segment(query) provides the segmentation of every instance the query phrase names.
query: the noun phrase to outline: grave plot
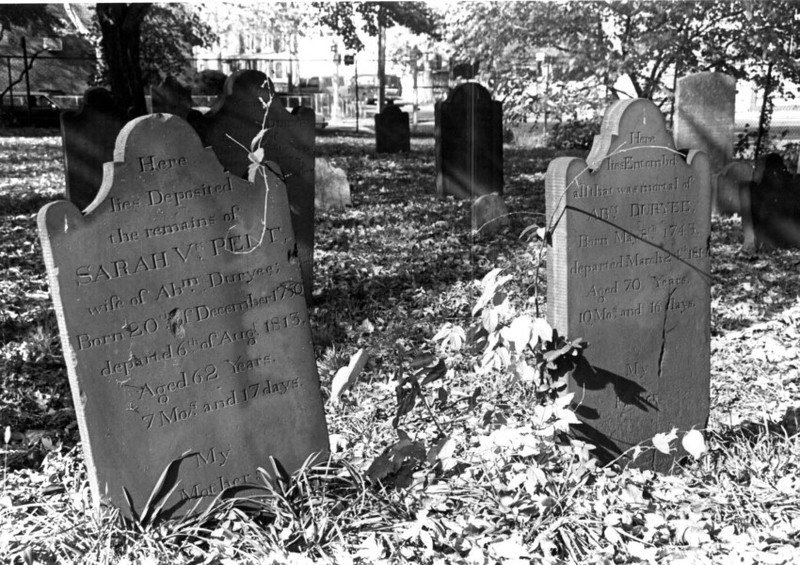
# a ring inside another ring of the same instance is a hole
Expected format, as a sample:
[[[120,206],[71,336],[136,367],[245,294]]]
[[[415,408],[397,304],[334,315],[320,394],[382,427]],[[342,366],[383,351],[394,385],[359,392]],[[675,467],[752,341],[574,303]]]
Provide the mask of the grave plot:
[[[548,249],[548,319],[553,326],[571,338],[584,337],[589,343],[583,363],[569,379],[582,423],[578,433],[598,445],[597,453],[603,460],[611,460],[635,445],[677,427],[682,432],[706,426],[709,408],[710,316],[709,240],[710,232],[710,169],[706,154],[691,150],[686,157],[677,151],[658,108],[646,99],[620,101],[607,110],[603,125],[586,162],[576,158],[559,158],[551,162],[546,175],[547,214],[553,242]],[[652,449],[635,462],[640,465],[666,470],[673,459]]]
[[[172,518],[205,506],[224,490],[232,486],[240,496],[255,493],[247,485],[260,482],[258,467],[269,468],[269,456],[275,456],[291,473],[313,452],[327,449],[327,435],[299,265],[293,255],[295,244],[285,186],[272,170],[252,184],[224,171],[211,149],[205,149],[194,130],[178,117],[161,114],[139,118],[127,124],[120,134],[95,205],[85,216],[69,201],[50,203],[39,212],[39,230],[94,499],[107,501],[130,516],[129,497],[136,512],[141,512],[162,473],[173,462],[174,490],[166,502],[165,515]]]

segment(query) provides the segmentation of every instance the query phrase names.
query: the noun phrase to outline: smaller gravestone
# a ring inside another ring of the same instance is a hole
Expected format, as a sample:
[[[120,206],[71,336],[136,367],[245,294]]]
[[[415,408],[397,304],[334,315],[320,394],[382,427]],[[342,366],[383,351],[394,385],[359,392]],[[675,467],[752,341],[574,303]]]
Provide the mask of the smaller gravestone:
[[[754,163],[750,161],[734,161],[727,165],[716,175],[712,199],[712,211],[722,216],[729,216],[735,214],[741,214],[740,195],[742,190],[749,190],[749,186],[753,179],[754,171]]]
[[[127,121],[125,112],[110,91],[98,86],[85,91],[81,107],[77,110],[68,110],[61,113],[61,127],[66,183],[66,198],[81,210],[85,209],[92,203],[100,188],[103,178],[103,164],[112,161],[115,139]]]
[[[470,82],[457,86],[446,99],[435,103],[435,143],[437,175],[436,185],[438,196],[451,195],[463,199],[475,198],[481,195],[494,193],[503,194],[503,152],[502,107],[501,102],[493,101],[488,90],[479,84]]]
[[[376,149],[376,153],[389,153],[410,152],[410,128],[409,113],[401,111],[400,107],[394,104],[387,104],[382,112],[375,115]]]
[[[690,148],[703,151],[709,156],[712,173],[720,171],[733,157],[736,79],[728,75],[716,72],[705,72],[689,75],[678,79],[675,98],[675,140],[677,148]]]
[[[167,76],[165,80],[159,85],[151,87],[152,113],[167,113],[179,116],[185,120],[190,120],[189,114],[197,111],[193,109],[193,103],[190,89],[182,85],[178,80],[171,76]]]
[[[568,382],[580,403],[575,410],[582,423],[575,431],[596,446],[596,453],[603,461],[631,457],[631,448],[675,427],[682,432],[706,428],[710,401],[710,169],[706,155],[692,150],[685,156],[677,151],[659,108],[647,99],[620,100],[608,108],[587,160],[563,157],[551,161],[546,174],[546,203],[551,242],[547,258],[548,294],[548,320],[563,336],[586,339],[590,345]],[[637,465],[668,471],[674,459],[652,449],[634,460]]]
[[[497,194],[489,194],[478,197],[473,203],[471,207],[472,230],[483,235],[490,235],[499,232],[510,225],[509,212],[507,207],[501,196]]]
[[[340,168],[332,166],[326,158],[317,157],[315,161],[315,207],[322,210],[327,209],[340,209],[352,205],[350,191],[350,185],[344,170]]]
[[[166,468],[173,466],[165,484],[164,517],[173,518],[206,508],[223,491],[242,496],[259,493],[250,485],[263,483],[258,468],[269,469],[269,456],[275,457],[290,473],[299,468],[311,453],[327,449],[328,440],[314,352],[299,266],[290,257],[295,245],[285,187],[277,171],[250,183],[225,172],[210,148],[205,148],[191,126],[174,115],[157,114],[130,121],[120,134],[94,207],[84,216],[70,201],[48,203],[38,214],[38,226],[94,501],[106,500],[127,516],[142,511]]]
[[[227,78],[223,92],[206,114],[190,117],[189,121],[199,134],[204,144],[211,146],[225,169],[240,177],[246,177],[250,163],[247,150],[255,136],[265,127],[266,131],[258,145],[264,148],[266,159],[278,163],[284,177],[291,206],[292,221],[297,239],[297,255],[300,261],[307,300],[311,299],[313,281],[315,138],[315,117],[313,109],[302,107],[296,108],[290,113],[285,109],[266,75],[258,70],[235,71]]]
[[[744,241],[743,247],[749,252],[760,251],[768,251],[780,248],[800,248],[800,184],[786,167],[780,154],[769,154],[757,160],[752,183],[742,186],[741,201]]]

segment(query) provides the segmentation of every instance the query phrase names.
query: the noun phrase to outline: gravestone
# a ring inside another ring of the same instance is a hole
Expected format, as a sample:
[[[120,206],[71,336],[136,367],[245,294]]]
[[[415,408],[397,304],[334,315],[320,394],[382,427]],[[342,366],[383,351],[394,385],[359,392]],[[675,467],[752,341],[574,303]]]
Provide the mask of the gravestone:
[[[471,210],[471,226],[473,231],[485,235],[495,234],[510,225],[509,213],[508,208],[500,195],[496,194],[481,195],[472,203]]]
[[[399,106],[392,104],[387,104],[382,112],[375,115],[376,149],[376,153],[389,153],[410,152],[410,127],[409,114],[401,110]]]
[[[585,338],[590,344],[568,384],[580,403],[576,411],[582,422],[576,434],[597,445],[596,453],[607,462],[636,445],[675,427],[685,433],[692,428],[705,428],[709,411],[710,319],[709,239],[710,235],[710,171],[707,157],[702,152],[677,153],[659,109],[649,100],[630,99],[610,105],[587,161],[561,156],[550,163],[546,176],[547,215],[553,243],[548,250],[548,320],[564,336]],[[634,462],[638,465],[668,470],[673,458],[650,449]]]
[[[712,181],[713,188],[712,203],[712,211],[722,216],[729,216],[735,214],[741,214],[740,196],[741,190],[749,190],[749,186],[753,179],[754,171],[754,163],[750,161],[738,160],[728,164],[718,173]]]
[[[164,506],[166,518],[205,508],[225,487],[244,497],[254,491],[247,485],[261,482],[257,467],[269,468],[269,455],[278,459],[291,473],[313,452],[327,449],[327,433],[299,266],[288,258],[294,243],[285,187],[277,174],[267,173],[268,203],[264,203],[267,186],[260,176],[253,184],[225,172],[211,149],[206,149],[188,123],[173,115],[159,114],[133,119],[120,133],[94,208],[84,215],[69,201],[51,202],[39,212],[38,225],[94,500],[105,500],[129,516],[128,495],[136,512],[141,512],[164,470],[170,467],[168,486],[178,484]]]
[[[85,91],[81,107],[77,110],[66,110],[61,113],[61,127],[66,183],[66,198],[82,210],[89,206],[97,194],[103,179],[103,164],[112,160],[115,140],[127,121],[127,114],[108,89],[95,87]]]
[[[317,157],[315,161],[315,207],[319,209],[331,209],[344,208],[352,205],[350,191],[350,185],[344,170],[340,168],[332,166],[326,158]]]
[[[733,157],[736,80],[732,76],[716,72],[702,72],[678,78],[675,99],[675,141],[678,148],[690,148],[703,151],[708,155],[712,173],[719,172]]]
[[[265,74],[259,71],[248,70],[235,72],[226,79],[224,91],[206,114],[190,118],[190,122],[198,132],[204,144],[212,146],[223,167],[236,176],[246,177],[250,163],[248,152],[252,140],[264,126],[268,129],[260,141],[268,160],[278,163],[284,176],[291,207],[292,221],[295,230],[306,298],[310,300],[313,282],[315,138],[315,118],[313,110],[303,107],[296,108],[290,113],[286,111]],[[265,104],[268,108],[265,120]]]
[[[193,109],[193,102],[191,94],[191,89],[182,85],[178,80],[171,76],[167,76],[165,80],[159,85],[151,87],[152,113],[167,113],[176,115],[185,120],[190,119],[189,114],[197,111]]]
[[[756,164],[752,183],[742,185],[741,197],[742,221],[744,236],[744,249],[749,252],[762,251],[769,251],[780,248],[800,248],[800,185],[792,173],[787,170],[781,156],[773,153],[760,158]]]
[[[459,85],[451,92],[445,101],[438,101],[435,105],[435,134],[437,177],[437,193],[440,197],[448,194],[463,199],[470,199],[485,194],[495,193],[502,194],[503,184],[502,103],[493,100],[488,90],[479,84],[470,82]]]

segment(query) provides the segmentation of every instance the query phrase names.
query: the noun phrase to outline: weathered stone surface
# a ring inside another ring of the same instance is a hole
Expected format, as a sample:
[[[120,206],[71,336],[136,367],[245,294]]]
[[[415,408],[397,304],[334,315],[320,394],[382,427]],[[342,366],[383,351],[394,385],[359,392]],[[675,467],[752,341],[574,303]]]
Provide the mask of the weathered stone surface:
[[[749,252],[773,250],[779,248],[800,248],[800,182],[786,168],[782,158],[777,154],[768,154],[758,160],[755,168],[753,182],[748,184],[742,184],[741,197],[742,220],[744,236],[743,248]]]
[[[286,111],[264,73],[249,70],[233,72],[226,81],[224,92],[205,115],[190,118],[190,123],[195,127],[204,143],[213,147],[224,168],[237,176],[246,177],[250,162],[247,151],[236,142],[249,148],[254,137],[265,126],[267,130],[259,145],[265,149],[265,158],[278,164],[284,176],[291,207],[292,221],[297,239],[298,250],[307,300],[311,297],[313,279],[315,139],[315,121],[313,109],[302,107],[296,108],[290,113]],[[268,104],[268,113],[265,120],[265,104]]]
[[[723,167],[719,174],[712,176],[713,189],[712,202],[712,212],[725,216],[736,214],[741,214],[740,196],[741,190],[749,190],[749,186],[753,179],[754,171],[754,161],[734,161]]]
[[[438,101],[435,106],[435,129],[437,180],[437,195],[442,196],[449,194],[462,199],[469,199],[494,192],[503,194],[502,103],[492,100],[489,90],[476,83],[464,83],[455,88],[445,101]]]
[[[546,175],[547,214],[553,242],[548,251],[548,320],[564,335],[589,340],[583,362],[570,378],[570,387],[580,404],[577,411],[582,423],[577,432],[598,446],[597,454],[604,460],[612,459],[639,443],[651,439],[656,433],[705,427],[709,409],[710,314],[709,240],[710,234],[710,172],[707,156],[691,150],[686,157],[676,151],[659,110],[651,101],[637,99],[618,102],[607,109],[600,133],[586,162],[580,159],[563,157],[551,162]],[[651,449],[635,464],[667,470],[673,459]]]
[[[319,209],[330,209],[343,208],[352,205],[350,191],[350,185],[344,170],[340,168],[332,166],[327,159],[319,157],[315,159],[315,207]]]
[[[375,115],[376,149],[376,153],[389,153],[410,152],[410,128],[409,113],[401,111],[400,107],[393,104],[387,104],[382,112]]]
[[[498,232],[510,225],[509,213],[508,208],[500,195],[496,194],[489,194],[478,197],[471,206],[472,230],[480,233],[484,235],[490,235]]]
[[[121,132],[97,199],[84,216],[68,201],[49,203],[38,214],[39,231],[93,494],[130,514],[124,491],[129,493],[135,511],[141,512],[162,473],[172,461],[180,460],[170,479],[181,480],[165,507],[165,515],[175,517],[205,506],[227,486],[240,487],[238,494],[248,495],[247,484],[260,482],[257,467],[269,468],[269,456],[274,456],[291,472],[313,452],[327,449],[327,433],[299,267],[291,258],[294,242],[285,187],[278,175],[268,173],[268,203],[264,203],[267,186],[260,176],[254,185],[225,172],[211,149],[205,149],[191,126],[176,116],[158,114],[132,120]]]
[[[679,149],[689,148],[704,151],[708,155],[712,173],[719,172],[733,157],[736,80],[732,76],[716,72],[702,72],[678,78],[675,99],[675,143]]]
[[[77,111],[69,110],[62,112],[61,117],[62,140],[66,178],[66,198],[82,210],[89,206],[99,191],[103,178],[103,164],[112,160],[115,140],[126,122],[127,113],[117,102],[109,90],[99,87],[86,90],[81,107]]]

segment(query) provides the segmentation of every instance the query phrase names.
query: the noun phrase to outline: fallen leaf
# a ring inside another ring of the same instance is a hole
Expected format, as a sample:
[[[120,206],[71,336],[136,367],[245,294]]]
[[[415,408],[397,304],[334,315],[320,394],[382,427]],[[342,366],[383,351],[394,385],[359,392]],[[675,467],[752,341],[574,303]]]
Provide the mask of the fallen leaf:
[[[368,352],[363,347],[352,357],[347,367],[340,368],[337,372],[332,381],[331,388],[331,401],[335,403],[339,401],[341,394],[352,386],[365,366],[369,358]]]
[[[682,439],[682,445],[686,451],[690,453],[695,459],[699,459],[706,450],[706,446],[703,435],[699,430],[691,430],[686,433]]]

